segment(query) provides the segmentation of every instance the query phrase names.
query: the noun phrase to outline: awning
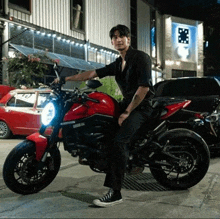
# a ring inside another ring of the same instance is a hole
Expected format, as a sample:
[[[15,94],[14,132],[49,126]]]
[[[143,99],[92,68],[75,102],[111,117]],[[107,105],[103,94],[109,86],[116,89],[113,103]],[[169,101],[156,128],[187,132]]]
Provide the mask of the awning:
[[[87,70],[91,70],[99,68],[103,66],[98,63],[94,64],[95,63],[89,63],[84,60],[77,58],[75,58],[57,53],[47,52],[47,56],[52,59],[54,60],[57,59],[60,61],[59,66],[70,68],[87,71]],[[30,55],[31,54],[45,54],[45,51],[28,47],[21,45],[14,44],[10,44],[12,47],[18,51],[26,56]],[[48,64],[52,64],[48,58]]]
[[[105,65],[101,63],[98,63],[90,61],[89,64],[93,66],[93,70],[95,68],[96,69],[104,67]]]

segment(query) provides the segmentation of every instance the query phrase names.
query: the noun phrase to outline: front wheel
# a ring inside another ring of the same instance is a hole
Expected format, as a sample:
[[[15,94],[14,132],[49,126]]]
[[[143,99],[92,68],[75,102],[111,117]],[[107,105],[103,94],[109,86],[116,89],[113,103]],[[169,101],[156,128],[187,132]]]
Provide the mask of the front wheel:
[[[51,183],[56,176],[59,170],[61,161],[60,153],[58,149],[54,149],[51,153],[48,153],[47,157],[44,163],[40,163],[36,160],[35,145],[32,141],[25,140],[19,144],[10,152],[5,161],[3,169],[3,176],[5,183],[9,189],[16,193],[23,194],[23,195],[36,193],[43,189]]]
[[[204,141],[200,136],[193,132],[185,129],[178,129],[169,131],[161,138],[159,140],[160,145],[163,145],[165,152],[173,157],[168,156],[163,153],[155,153],[154,157],[155,163],[150,165],[150,170],[155,179],[162,185],[171,189],[186,189],[191,187],[195,185],[201,181],[207,172],[209,167],[210,159],[210,155],[207,144]]]

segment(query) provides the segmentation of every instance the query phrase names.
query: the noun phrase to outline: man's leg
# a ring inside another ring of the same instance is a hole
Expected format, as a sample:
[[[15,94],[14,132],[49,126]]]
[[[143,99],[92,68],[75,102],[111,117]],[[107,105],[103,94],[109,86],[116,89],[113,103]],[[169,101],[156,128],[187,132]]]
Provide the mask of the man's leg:
[[[126,165],[129,155],[128,146],[131,140],[134,136],[143,123],[147,120],[146,114],[144,114],[139,111],[133,111],[127,119],[123,122],[121,127],[116,135],[114,143],[110,149],[110,166],[109,171],[106,175],[104,186],[111,188],[109,193],[101,199],[93,201],[95,205],[106,207],[121,202],[122,200],[120,191],[123,183],[124,176],[126,169]]]
[[[123,122],[115,138],[114,144],[110,150],[110,164],[111,166],[109,170],[109,173],[107,173],[106,178],[104,185],[105,186],[110,187],[116,190],[120,190],[122,186],[124,174],[126,170],[126,166],[129,154],[129,152],[128,147],[131,140],[135,135],[144,122],[145,123],[147,119],[146,115],[142,113],[139,111],[133,111],[129,117]]]

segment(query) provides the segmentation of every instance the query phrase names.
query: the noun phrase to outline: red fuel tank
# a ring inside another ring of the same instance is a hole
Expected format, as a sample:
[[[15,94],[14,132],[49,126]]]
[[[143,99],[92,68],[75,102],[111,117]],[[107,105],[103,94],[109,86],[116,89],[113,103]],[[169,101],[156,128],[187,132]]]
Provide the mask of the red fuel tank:
[[[88,95],[89,98],[95,99],[99,101],[99,103],[96,103],[91,101],[87,101],[87,102],[83,104],[75,103],[67,113],[64,118],[64,121],[70,121],[80,119],[91,116],[95,114],[99,114],[111,116],[116,117],[116,118],[119,117],[119,107],[118,103],[115,99],[108,95],[100,92],[93,92]]]

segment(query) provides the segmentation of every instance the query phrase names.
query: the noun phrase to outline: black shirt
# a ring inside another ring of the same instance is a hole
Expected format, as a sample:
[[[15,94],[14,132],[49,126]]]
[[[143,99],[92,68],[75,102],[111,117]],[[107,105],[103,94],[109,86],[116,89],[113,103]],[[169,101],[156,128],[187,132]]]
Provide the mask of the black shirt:
[[[152,88],[151,67],[151,60],[149,56],[145,53],[141,51],[133,49],[134,48],[129,47],[125,57],[126,64],[124,69],[125,70],[121,71],[122,62],[122,58],[121,57],[117,58],[114,62],[108,65],[107,65],[103,68],[97,69],[96,72],[99,78],[102,78],[106,76],[115,76],[115,79],[121,91],[123,96],[126,100],[131,101],[139,86],[145,86],[150,88],[150,90],[146,96],[146,98],[150,98],[148,97],[151,96],[152,92]]]

